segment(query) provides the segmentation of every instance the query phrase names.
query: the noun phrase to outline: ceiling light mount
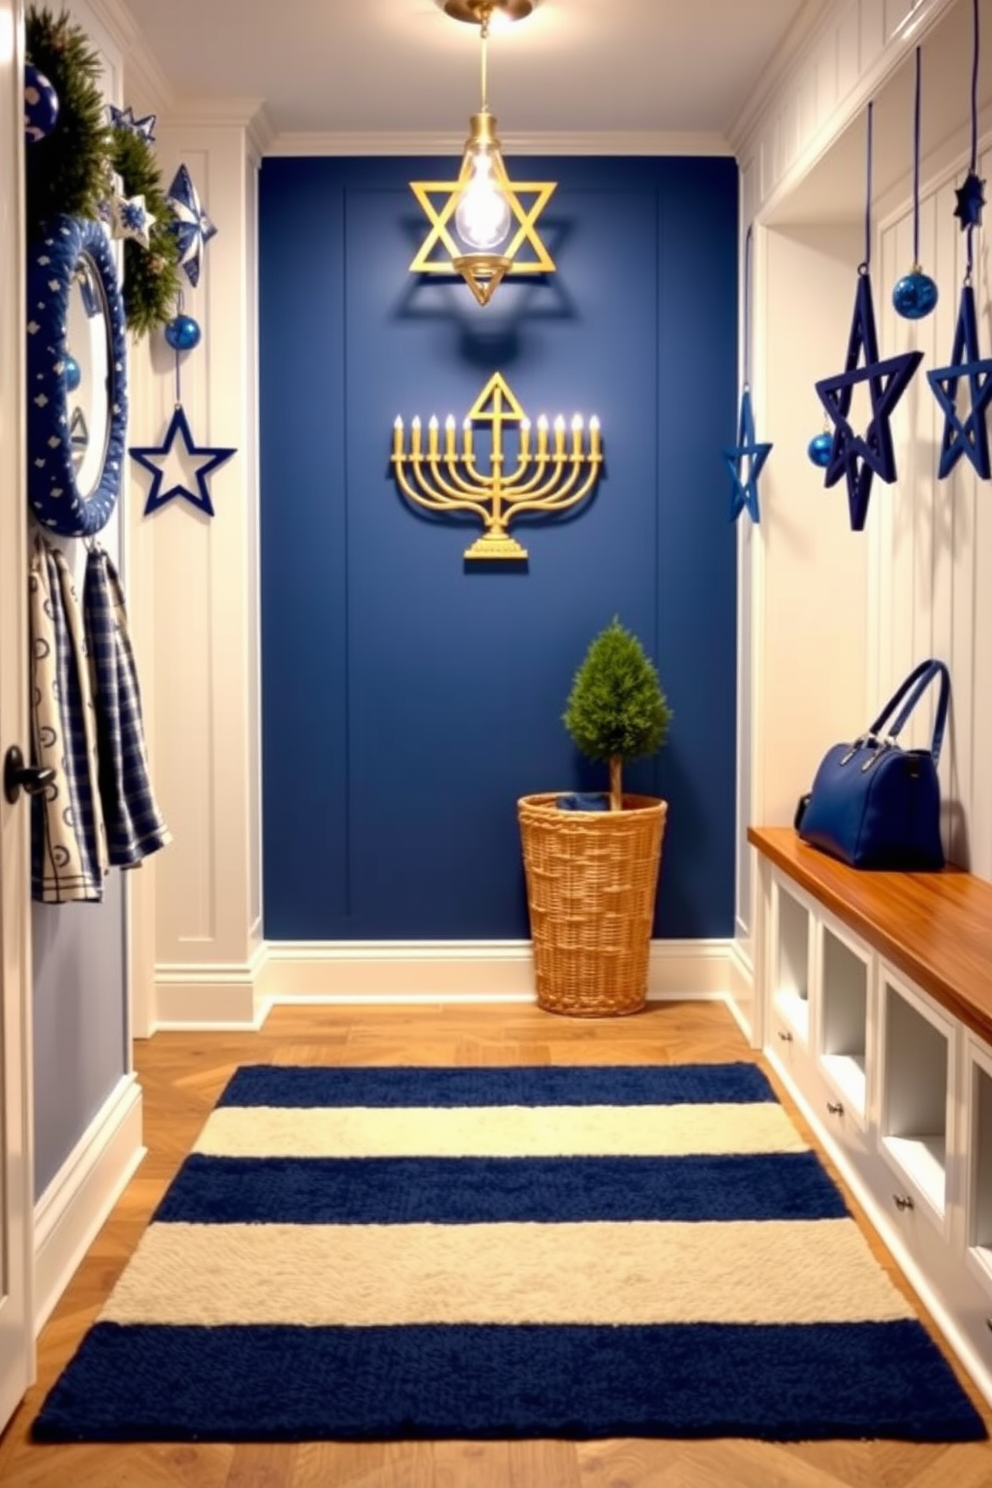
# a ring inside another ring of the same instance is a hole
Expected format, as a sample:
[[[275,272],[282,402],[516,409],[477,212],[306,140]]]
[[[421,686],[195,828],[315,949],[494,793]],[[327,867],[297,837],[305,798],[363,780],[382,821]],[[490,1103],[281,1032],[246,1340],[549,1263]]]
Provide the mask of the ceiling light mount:
[[[435,0],[436,4],[451,18],[471,24],[480,25],[491,15],[498,14],[510,21],[516,21],[527,18],[539,4],[541,0]]]

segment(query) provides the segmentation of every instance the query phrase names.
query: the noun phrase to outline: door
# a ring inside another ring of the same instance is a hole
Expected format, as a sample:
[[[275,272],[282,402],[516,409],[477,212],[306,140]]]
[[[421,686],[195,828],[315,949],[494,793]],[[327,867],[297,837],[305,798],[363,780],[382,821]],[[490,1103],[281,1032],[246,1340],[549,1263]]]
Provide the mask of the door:
[[[34,1376],[32,1287],[33,1251],[33,1168],[31,1144],[30,956],[28,863],[30,814],[26,795],[11,804],[0,789],[0,1430],[6,1424]],[[22,0],[0,0],[0,760],[14,744],[29,754],[27,674],[26,501],[24,491],[23,279],[23,18]]]

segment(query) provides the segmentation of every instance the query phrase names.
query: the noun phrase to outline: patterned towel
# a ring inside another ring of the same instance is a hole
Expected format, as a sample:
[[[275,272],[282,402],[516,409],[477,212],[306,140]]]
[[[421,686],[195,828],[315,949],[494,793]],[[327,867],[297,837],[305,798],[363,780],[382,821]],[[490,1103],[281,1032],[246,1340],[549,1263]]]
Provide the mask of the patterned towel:
[[[156,804],[150,781],[143,728],[139,685],[128,631],[124,598],[118,575],[106,551],[93,547],[87,558],[83,603],[98,734],[99,782],[111,865],[132,868],[145,857],[166,845],[172,839]]]
[[[70,570],[62,553],[36,539],[28,572],[31,646],[32,741],[35,764],[55,769],[55,779],[44,792],[32,797],[32,895],[40,902],[100,901],[108,859],[98,782],[97,733],[86,648],[78,598]]]

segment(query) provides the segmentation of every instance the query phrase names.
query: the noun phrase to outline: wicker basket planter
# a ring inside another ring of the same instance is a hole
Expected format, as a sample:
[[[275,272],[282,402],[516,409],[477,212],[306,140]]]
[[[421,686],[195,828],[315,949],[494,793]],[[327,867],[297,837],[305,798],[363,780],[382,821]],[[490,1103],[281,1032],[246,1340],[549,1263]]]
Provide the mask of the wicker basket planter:
[[[548,1011],[577,1016],[600,1016],[633,1013],[645,1006],[649,956],[667,803],[651,797],[624,795],[622,812],[561,811],[556,806],[557,792],[522,797],[518,804],[539,1006]]]

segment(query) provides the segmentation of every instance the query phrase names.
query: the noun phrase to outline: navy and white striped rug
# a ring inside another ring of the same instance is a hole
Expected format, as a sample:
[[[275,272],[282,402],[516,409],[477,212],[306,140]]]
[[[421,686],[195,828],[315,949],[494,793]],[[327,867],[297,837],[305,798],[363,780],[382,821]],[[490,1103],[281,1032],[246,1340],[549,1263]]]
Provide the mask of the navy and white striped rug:
[[[794,1128],[759,1069],[746,1063],[668,1067],[381,1069],[243,1067],[231,1080],[98,1319],[48,1397],[32,1429],[36,1441],[397,1439],[633,1436],[965,1440],[985,1437],[983,1423],[923,1326],[871,1254],[835,1185]]]

